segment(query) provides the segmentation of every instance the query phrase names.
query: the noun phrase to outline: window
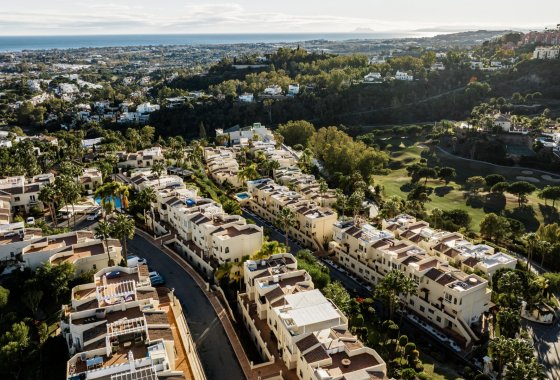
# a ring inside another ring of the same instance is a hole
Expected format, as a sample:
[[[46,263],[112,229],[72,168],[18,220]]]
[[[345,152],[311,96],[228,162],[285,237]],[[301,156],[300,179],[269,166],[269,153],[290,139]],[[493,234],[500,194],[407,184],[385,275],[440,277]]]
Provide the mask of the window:
[[[424,306],[420,306],[420,311],[422,312],[426,311],[425,310]]]
[[[15,202],[16,201],[20,201],[20,197],[14,197]]]
[[[444,293],[444,297],[445,301],[451,303],[452,301],[452,296],[450,294],[446,293]]]
[[[434,314],[434,310],[430,308],[429,307],[428,311],[430,314]]]
[[[410,305],[414,306],[414,302],[411,298],[409,301]]]
[[[437,322],[441,322],[441,317],[437,316],[436,318]]]
[[[226,247],[225,252],[225,253],[229,253],[229,247]]]
[[[36,200],[35,195],[30,195],[30,201],[35,201]]]

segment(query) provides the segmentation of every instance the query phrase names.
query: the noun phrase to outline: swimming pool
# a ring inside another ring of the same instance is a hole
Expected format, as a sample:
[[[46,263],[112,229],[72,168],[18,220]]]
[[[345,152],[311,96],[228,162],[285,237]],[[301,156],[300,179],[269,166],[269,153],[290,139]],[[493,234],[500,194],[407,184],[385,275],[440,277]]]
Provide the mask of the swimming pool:
[[[242,193],[240,193],[236,194],[236,197],[241,200],[245,200],[250,198],[250,195],[248,193],[244,192]]]
[[[112,200],[113,203],[116,209],[121,209],[121,201],[119,197],[107,197],[106,200],[106,202],[110,202]],[[94,199],[97,204],[101,204],[101,199],[102,198],[98,197]]]

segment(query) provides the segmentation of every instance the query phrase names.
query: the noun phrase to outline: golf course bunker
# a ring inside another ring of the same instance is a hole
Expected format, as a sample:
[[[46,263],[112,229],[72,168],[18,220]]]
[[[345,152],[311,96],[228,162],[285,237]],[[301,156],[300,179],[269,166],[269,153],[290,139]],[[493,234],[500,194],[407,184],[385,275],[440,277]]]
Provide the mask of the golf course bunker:
[[[522,174],[527,175],[532,175],[535,173],[532,171],[528,170],[524,170],[523,169]]]
[[[553,182],[556,183],[560,183],[560,178],[555,178],[549,175],[542,175],[541,178],[547,181]]]
[[[531,177],[517,176],[516,179],[520,181],[525,181],[533,183],[540,183],[541,181],[537,178]]]

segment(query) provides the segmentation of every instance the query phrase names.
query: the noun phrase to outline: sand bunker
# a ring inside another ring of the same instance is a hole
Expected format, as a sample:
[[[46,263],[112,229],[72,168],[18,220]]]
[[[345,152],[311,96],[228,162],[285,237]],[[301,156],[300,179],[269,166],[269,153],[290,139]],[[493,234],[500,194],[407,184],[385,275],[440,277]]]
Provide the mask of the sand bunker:
[[[542,175],[541,178],[547,181],[553,182],[556,183],[560,183],[560,178],[555,178],[549,175]]]
[[[539,179],[532,177],[517,176],[516,179],[520,181],[525,181],[533,183],[540,183],[541,181]]]
[[[526,175],[530,175],[534,174],[534,172],[529,170],[524,170],[523,169],[522,174]]]

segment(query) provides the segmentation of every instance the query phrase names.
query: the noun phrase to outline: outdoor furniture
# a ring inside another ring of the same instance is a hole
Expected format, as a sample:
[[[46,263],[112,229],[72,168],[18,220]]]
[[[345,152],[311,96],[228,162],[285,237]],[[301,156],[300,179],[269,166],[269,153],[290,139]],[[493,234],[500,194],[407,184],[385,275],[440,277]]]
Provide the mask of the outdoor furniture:
[[[101,367],[103,363],[103,357],[97,356],[96,357],[89,359],[87,359],[86,364],[88,370],[90,369],[97,368]]]

